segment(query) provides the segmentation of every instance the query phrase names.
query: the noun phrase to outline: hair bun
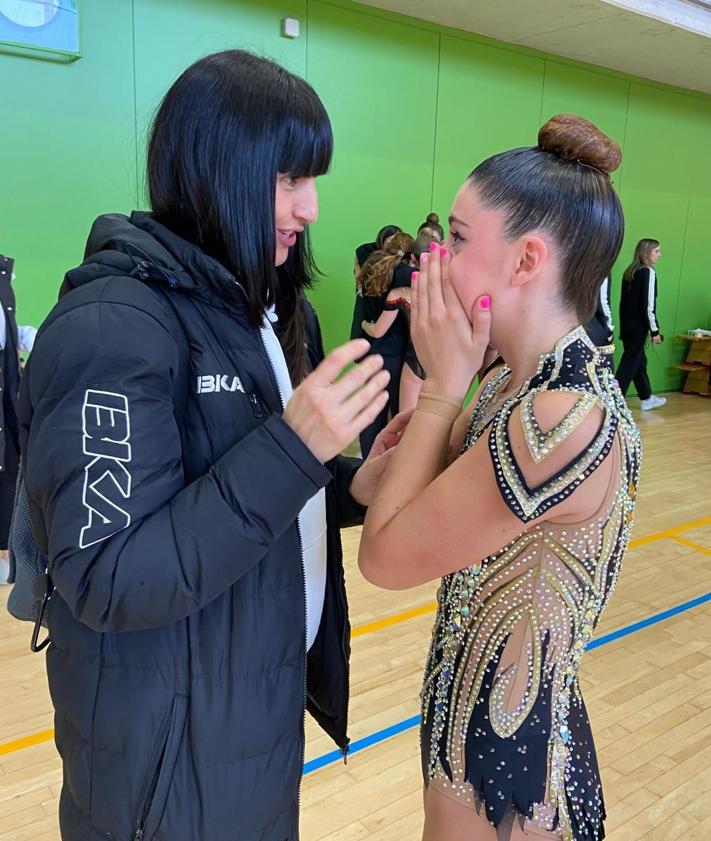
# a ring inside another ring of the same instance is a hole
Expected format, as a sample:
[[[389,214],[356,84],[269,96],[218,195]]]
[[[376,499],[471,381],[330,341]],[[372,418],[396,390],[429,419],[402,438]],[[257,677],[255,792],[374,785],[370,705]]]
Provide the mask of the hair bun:
[[[569,114],[560,114],[551,118],[541,127],[538,137],[539,148],[552,152],[566,160],[575,160],[599,170],[608,175],[619,167],[622,157],[620,146],[612,139],[599,130],[592,122],[580,116]]]
[[[430,212],[427,217],[426,222],[435,225],[439,225],[439,217],[437,213],[433,212]]]

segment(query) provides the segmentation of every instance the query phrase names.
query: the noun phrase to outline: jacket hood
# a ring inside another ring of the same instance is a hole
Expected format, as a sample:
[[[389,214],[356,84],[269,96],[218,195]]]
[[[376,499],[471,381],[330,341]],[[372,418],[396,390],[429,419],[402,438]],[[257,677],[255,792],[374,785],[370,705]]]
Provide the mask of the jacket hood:
[[[71,290],[96,280],[111,276],[132,276],[144,281],[164,282],[173,287],[196,293],[202,292],[205,297],[219,297],[219,287],[234,284],[234,278],[220,263],[203,252],[200,248],[178,236],[156,220],[150,213],[134,211],[130,217],[120,214],[102,215],[94,222],[87,241],[83,263],[66,273],[60,292],[60,297]]]

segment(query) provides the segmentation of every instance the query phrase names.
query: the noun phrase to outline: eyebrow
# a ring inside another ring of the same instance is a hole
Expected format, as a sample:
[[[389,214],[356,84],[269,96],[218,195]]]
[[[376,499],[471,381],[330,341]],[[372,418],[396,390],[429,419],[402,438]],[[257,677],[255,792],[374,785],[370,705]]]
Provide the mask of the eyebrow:
[[[454,223],[461,226],[469,228],[470,226],[464,222],[460,219],[453,215],[450,215],[448,220],[450,227]]]

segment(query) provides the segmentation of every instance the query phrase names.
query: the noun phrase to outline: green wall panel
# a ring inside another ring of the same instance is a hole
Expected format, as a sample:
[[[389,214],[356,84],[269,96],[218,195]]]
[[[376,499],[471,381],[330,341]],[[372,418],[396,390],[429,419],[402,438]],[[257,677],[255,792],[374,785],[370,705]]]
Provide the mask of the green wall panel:
[[[312,233],[319,265],[325,275],[311,296],[322,320],[325,343],[329,347],[348,339],[354,297],[353,274],[354,248],[362,242],[372,240],[380,227],[391,222],[413,232],[431,208],[438,49],[437,35],[402,23],[380,20],[367,14],[339,9],[323,3],[309,3],[308,78],[323,99],[332,121],[335,135],[335,153],[331,172],[319,182],[321,216]]]
[[[691,148],[691,185],[687,215],[675,326],[675,332],[685,332],[690,328],[698,327],[711,328],[711,167],[708,162],[711,149],[711,104],[696,101],[691,116],[690,144]],[[683,344],[681,349],[686,350],[687,346]]]
[[[0,171],[3,199],[0,214],[0,251],[16,258],[18,318],[21,323],[39,323],[54,303],[65,271],[80,262],[91,221],[102,212],[127,210],[135,204],[135,134],[134,127],[131,4],[124,2],[85,2],[82,9],[82,59],[71,64],[0,54],[0,87],[3,116],[3,133]]]
[[[434,205],[443,219],[447,217],[458,189],[474,167],[492,154],[511,148],[534,145],[539,124],[544,68],[543,60],[445,35],[442,39],[439,80],[434,189]]]
[[[292,41],[281,36],[281,20],[285,17],[294,17],[304,22],[306,15],[306,0],[261,0],[257,4],[232,0],[139,0],[133,0],[135,7],[136,90],[140,196],[143,201],[145,146],[152,117],[161,99],[172,83],[186,67],[207,54],[221,50],[237,48],[251,50],[274,59],[296,73],[304,76],[306,69],[306,36]]]
[[[622,268],[631,262],[636,242],[643,237],[658,238],[662,247],[662,257],[657,266],[658,286],[657,310],[660,327],[667,340],[665,344],[651,348],[648,354],[649,372],[655,391],[680,387],[680,376],[669,367],[674,362],[672,337],[675,331],[677,302],[681,280],[681,271],[692,174],[694,168],[695,154],[693,133],[695,101],[679,94],[651,89],[637,84],[631,84],[623,181],[621,193],[626,219],[626,236],[618,265]]]
[[[52,306],[65,269],[79,262],[91,220],[101,212],[126,211],[144,203],[143,172],[147,127],[161,96],[184,67],[207,52],[239,46],[269,55],[309,79],[326,102],[336,133],[335,157],[331,173],[319,181],[322,216],[312,232],[318,261],[325,274],[312,295],[322,320],[328,347],[347,338],[353,302],[352,258],[355,245],[371,238],[382,224],[394,222],[412,231],[432,208],[445,219],[459,185],[478,161],[500,150],[534,143],[540,123],[558,111],[582,113],[623,143],[624,163],[614,180],[621,193],[628,227],[623,253],[614,271],[615,308],[621,273],[639,236],[658,236],[664,255],[658,267],[660,322],[669,342],[650,353],[654,389],[678,388],[682,378],[669,367],[685,353],[685,345],[671,341],[675,334],[696,326],[711,327],[711,293],[707,265],[711,242],[711,98],[573,63],[338,0],[93,0],[82,4],[82,58],[70,65],[0,54],[0,73],[5,133],[0,173],[5,198],[0,211],[0,251],[16,256],[19,320],[38,323]],[[293,41],[280,37],[280,21],[287,15],[302,21],[302,37]]]
[[[628,81],[592,71],[579,69],[546,61],[543,97],[540,118],[540,123],[559,113],[577,113],[591,120],[600,128],[623,145],[624,143],[629,87]]]

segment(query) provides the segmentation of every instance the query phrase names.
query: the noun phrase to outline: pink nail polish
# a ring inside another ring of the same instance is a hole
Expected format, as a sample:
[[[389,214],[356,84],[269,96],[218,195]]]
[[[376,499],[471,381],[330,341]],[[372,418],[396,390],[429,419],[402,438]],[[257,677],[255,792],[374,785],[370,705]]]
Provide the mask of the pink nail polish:
[[[429,254],[425,252],[421,255],[420,260],[420,264],[426,264],[429,258]]]
[[[419,272],[416,271],[412,273],[411,278],[411,282],[415,282],[417,281]]]
[[[440,249],[440,253],[442,257],[444,257],[448,254],[448,250],[445,246],[441,246]]]
[[[436,252],[438,246],[436,242],[432,242],[430,246],[430,252]]]
[[[485,310],[485,311],[490,309],[490,296],[485,295],[479,300],[479,305],[480,309]]]

